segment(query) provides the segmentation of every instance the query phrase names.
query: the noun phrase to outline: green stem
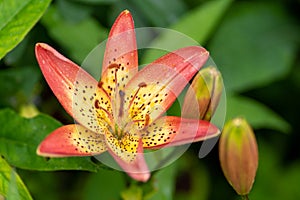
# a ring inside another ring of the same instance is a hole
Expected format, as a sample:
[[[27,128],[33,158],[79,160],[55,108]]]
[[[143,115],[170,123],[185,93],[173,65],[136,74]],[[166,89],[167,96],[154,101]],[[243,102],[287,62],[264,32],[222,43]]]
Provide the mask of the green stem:
[[[249,199],[248,195],[241,195],[242,200],[249,200]]]

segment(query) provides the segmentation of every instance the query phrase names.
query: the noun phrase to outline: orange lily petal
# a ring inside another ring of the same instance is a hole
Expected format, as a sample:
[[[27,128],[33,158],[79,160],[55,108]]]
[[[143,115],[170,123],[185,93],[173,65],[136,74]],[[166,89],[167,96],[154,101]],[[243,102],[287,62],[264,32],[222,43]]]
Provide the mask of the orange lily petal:
[[[120,95],[128,82],[138,71],[138,58],[136,40],[135,32],[134,27],[134,23],[131,15],[129,11],[125,9],[118,17],[112,27],[107,41],[103,63],[102,76],[99,85],[107,92],[108,96],[110,96],[113,108],[113,114],[115,117],[115,122],[120,122],[119,118],[123,113],[123,105],[120,101],[124,101]]]
[[[125,10],[118,17],[112,27],[107,41],[103,63],[101,82],[102,86],[112,98],[114,94],[118,94],[118,91],[123,89],[128,81],[137,73],[138,69],[138,56],[137,51],[136,38],[134,28],[134,23],[131,15],[129,11]]]
[[[209,53],[203,48],[195,46],[180,49],[170,53],[160,58],[147,66],[137,73],[137,74],[128,84],[125,89],[125,96],[124,98],[125,102],[124,106],[128,111],[129,119],[122,121],[135,121],[140,129],[142,129],[153,121],[168,109],[184,88],[188,82],[207,60]]]
[[[110,123],[112,116],[110,117],[111,109],[110,99],[102,89],[97,86],[97,81],[81,68],[60,54],[51,47],[46,44],[38,43],[36,46],[36,56],[43,74],[50,87],[57,98],[66,111],[76,120],[82,125],[95,132],[103,132],[102,127],[106,126]]]
[[[142,139],[144,148],[160,148],[166,146],[175,146],[195,142],[200,141],[214,137],[220,134],[219,129],[215,126],[207,121],[192,119],[188,119],[172,116],[164,116],[159,118],[147,127],[142,135]]]
[[[124,137],[120,140],[116,139],[111,133],[107,133],[106,139],[107,143],[108,150],[115,160],[123,169],[126,173],[134,179],[139,181],[146,182],[150,177],[150,173],[144,158],[143,151],[143,147],[141,139],[137,136],[130,134],[124,135]]]
[[[104,135],[95,133],[79,125],[73,124],[69,125],[63,126],[57,129],[47,136],[45,140],[42,141],[37,150],[37,154],[39,155],[51,157],[79,156],[88,156],[102,153],[102,152],[106,151],[106,146],[105,142]]]

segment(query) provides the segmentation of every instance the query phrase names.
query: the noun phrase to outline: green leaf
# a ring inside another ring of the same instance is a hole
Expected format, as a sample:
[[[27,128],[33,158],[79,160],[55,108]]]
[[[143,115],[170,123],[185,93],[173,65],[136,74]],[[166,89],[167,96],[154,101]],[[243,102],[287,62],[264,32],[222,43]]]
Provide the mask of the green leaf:
[[[283,200],[281,199],[289,200],[300,199],[299,181],[300,179],[300,164],[299,160],[291,163],[289,162],[282,164],[277,153],[278,146],[272,144],[262,143],[264,144],[259,146],[259,164],[256,179],[254,183],[253,188],[250,194],[249,199],[266,199],[267,195],[267,199],[278,200]]]
[[[0,20],[0,59],[3,57],[21,41],[22,41],[25,36],[40,18],[52,0],[14,0],[6,1],[2,0],[0,3],[0,11],[1,15]]]
[[[32,198],[26,187],[19,176],[1,156],[0,158],[0,198],[2,194],[8,200],[12,200],[16,199],[21,200],[32,200]]]
[[[154,200],[158,199],[163,200],[172,200],[173,198],[173,194],[175,190],[175,186],[177,167],[177,162],[174,162],[168,166],[161,169],[154,174],[151,180],[152,188],[153,186],[153,191],[152,191],[145,196],[145,200]]]
[[[62,125],[62,124],[50,117],[42,114],[30,119],[23,118],[11,110],[7,109],[0,110],[0,155],[4,156],[8,163],[19,168],[34,170],[45,170],[49,171],[54,170],[79,170],[96,171],[99,167],[92,162],[90,157],[81,157],[59,158],[47,158],[41,157],[36,154],[36,150],[40,142],[49,134],[54,130]]]
[[[64,21],[67,21],[71,23],[76,23],[87,18],[91,15],[92,10],[92,6],[90,6],[82,4],[68,0],[59,0],[56,5],[57,5],[57,10],[58,8],[59,13]]]
[[[125,188],[126,184],[124,178],[125,177],[123,172],[116,171],[114,170],[109,170],[101,169],[96,173],[90,174],[90,175],[85,185],[84,192],[83,191],[84,196],[83,199],[88,200],[94,200],[96,196],[97,197],[101,197],[101,199],[119,199],[120,197],[120,192]]]
[[[69,51],[71,58],[78,62],[82,62],[89,52],[93,50],[102,40],[106,39],[108,31],[101,26],[97,21],[90,17],[85,17],[82,21],[74,22],[68,21],[62,17],[58,10],[55,6],[51,6],[48,10],[44,16],[41,21],[47,28],[51,37],[55,40],[67,51]]]
[[[180,165],[179,169],[177,173],[178,174],[176,191],[174,197],[175,200],[186,200],[184,199],[193,200],[204,200],[208,199],[210,186],[210,179],[208,171],[206,167],[200,162],[195,161],[195,159],[198,159],[195,154],[187,153],[178,161],[180,161]]]
[[[31,100],[28,98],[32,97],[35,85],[40,77],[40,74],[36,68],[28,67],[23,67],[21,68],[13,68],[2,70],[0,72],[0,105],[2,105],[17,106],[21,104],[27,103]]]
[[[140,16],[142,16],[148,19],[153,26],[164,27],[168,26],[178,20],[178,17],[183,14],[185,10],[185,6],[183,2],[179,0],[163,0],[165,1],[157,0],[146,0],[140,1],[130,0],[131,4],[132,4],[136,11],[140,13]],[[172,6],[169,5],[172,4]],[[165,11],[167,10],[168,12]]]
[[[227,96],[227,112],[226,114],[227,120],[230,119],[240,116],[245,117],[254,128],[268,128],[284,132],[285,133],[289,132],[290,128],[290,125],[282,118],[277,114],[264,105],[252,99],[240,96]]]
[[[187,46],[194,45],[203,45],[209,38],[212,32],[216,27],[218,25],[221,18],[227,10],[233,0],[215,0],[213,1],[208,1],[200,6],[189,12],[184,16],[176,23],[169,28],[177,32],[169,31],[165,31],[158,37],[154,40],[151,46],[159,49],[173,50]],[[143,63],[148,63],[152,61],[156,58],[162,55],[162,52],[150,51],[143,57]]]
[[[296,55],[296,47],[295,42],[299,35],[299,32],[283,9],[284,7],[273,2],[265,3],[261,3],[248,1],[248,2],[239,3],[230,9],[229,14],[224,20],[208,47],[214,60],[222,73],[227,91],[234,91],[238,92],[250,89],[267,84],[285,75],[290,69]]]
[[[202,45],[207,41],[212,32],[216,27],[219,23],[222,17],[227,11],[233,0],[214,0],[212,1],[208,1],[202,5],[195,9],[191,11],[185,16],[170,28],[180,32],[192,38],[198,42]],[[176,38],[170,38],[168,43],[173,44],[181,41],[173,40]]]
[[[99,4],[109,4],[119,1],[117,0],[71,0],[69,1],[80,2],[84,3]]]

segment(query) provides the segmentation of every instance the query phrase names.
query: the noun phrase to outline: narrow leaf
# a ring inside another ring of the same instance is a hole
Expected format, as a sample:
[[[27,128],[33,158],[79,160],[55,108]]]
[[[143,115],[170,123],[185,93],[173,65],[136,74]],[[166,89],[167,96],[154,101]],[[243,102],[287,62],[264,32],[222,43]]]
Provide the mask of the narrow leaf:
[[[63,50],[69,52],[71,58],[78,63],[82,62],[89,53],[94,48],[98,45],[100,41],[106,39],[107,35],[107,30],[98,23],[97,21],[90,17],[87,17],[79,21],[74,22],[66,20],[59,11],[57,7],[53,5],[49,7],[49,8],[41,20],[41,22],[47,29],[51,38],[55,40],[58,44],[62,46]],[[98,55],[97,59],[100,59],[101,55]]]
[[[32,200],[32,198],[26,187],[19,176],[7,162],[1,157],[0,158],[0,198],[2,194],[8,200],[18,199],[19,200]]]
[[[265,3],[260,3],[248,1],[237,4],[232,8],[215,34],[208,47],[223,76],[227,92],[239,92],[255,88],[259,86],[263,86],[277,79],[285,76],[289,71],[297,54],[296,44],[299,37],[299,30],[286,13],[282,5],[271,2]]]
[[[171,29],[179,32],[181,34],[176,33],[172,31],[163,31],[161,35],[154,40],[151,46],[160,49],[166,49],[171,51],[180,48],[187,46],[199,44],[202,45],[208,40],[211,33],[216,27],[220,21],[221,17],[224,15],[232,1],[233,0],[215,0],[213,1],[208,1],[190,12],[185,16],[184,16],[176,23],[170,27]],[[149,51],[144,55],[143,59],[143,63],[148,63],[155,58],[159,57],[163,52]]]
[[[51,0],[14,0],[10,1],[0,1],[0,11],[1,15],[0,20],[0,59],[3,57],[11,50],[20,42],[22,41],[25,36],[40,18],[48,6]]]
[[[289,131],[291,127],[290,126],[286,121],[277,114],[264,105],[254,100],[245,97],[237,96],[227,96],[227,111],[226,115],[227,119],[231,119],[237,116],[245,117],[254,128],[268,128],[280,131],[285,132],[285,133]]]

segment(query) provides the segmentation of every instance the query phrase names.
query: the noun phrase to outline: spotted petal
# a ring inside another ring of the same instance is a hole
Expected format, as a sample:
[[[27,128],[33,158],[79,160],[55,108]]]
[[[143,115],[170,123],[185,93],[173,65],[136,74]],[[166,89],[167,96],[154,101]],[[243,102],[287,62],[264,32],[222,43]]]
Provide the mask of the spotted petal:
[[[112,116],[108,113],[111,113],[111,108],[110,99],[102,89],[97,86],[97,81],[81,68],[60,54],[51,47],[46,44],[38,43],[36,46],[36,56],[43,74],[53,92],[61,104],[72,117],[82,125],[91,130],[99,133],[103,132],[102,127],[110,123]]]
[[[140,129],[142,129],[153,121],[168,109],[189,81],[194,75],[203,65],[206,61],[209,54],[204,48],[193,46],[192,47],[188,47],[177,50],[162,57],[150,64],[137,73],[137,74],[128,84],[125,89],[125,96],[124,98],[125,102],[124,106],[128,114],[123,117],[126,118],[129,114],[129,119],[125,119],[122,121],[135,121]]]
[[[106,137],[108,150],[115,160],[123,169],[128,175],[135,179],[140,181],[145,182],[150,178],[150,173],[144,158],[142,141],[137,135],[129,134],[124,135],[124,137],[120,140],[116,139],[110,132]]]
[[[215,126],[207,121],[192,119],[188,119],[172,116],[163,116],[154,121],[152,124],[147,127],[143,134],[143,140],[142,138],[144,148],[159,148],[167,146],[173,146],[185,144],[204,140],[210,138],[214,137],[220,134],[219,129]]]
[[[108,38],[106,45],[105,53],[103,63],[102,75],[101,79],[101,83],[103,87],[112,98],[116,94],[118,94],[118,91],[123,89],[129,80],[137,73],[138,69],[138,58],[137,51],[136,38],[134,29],[134,25],[132,17],[128,10],[124,10],[118,17],[113,25]]]
[[[74,125],[69,125],[63,126],[57,129],[49,135],[42,142],[39,146],[37,150],[37,154],[39,155],[53,157],[78,156],[88,156],[102,153],[102,152],[106,151],[106,146],[105,142],[104,135],[95,133],[87,129],[82,126],[73,124]]]
[[[115,121],[120,121],[119,116],[120,108],[122,109],[123,104],[121,103],[122,99],[119,95],[120,91],[122,91],[130,79],[137,73],[138,69],[138,56],[137,51],[136,38],[134,28],[134,23],[131,15],[129,11],[125,10],[118,17],[113,25],[108,38],[106,45],[105,53],[103,63],[102,76],[99,84],[107,93],[111,100],[113,108],[113,114],[115,117]]]

